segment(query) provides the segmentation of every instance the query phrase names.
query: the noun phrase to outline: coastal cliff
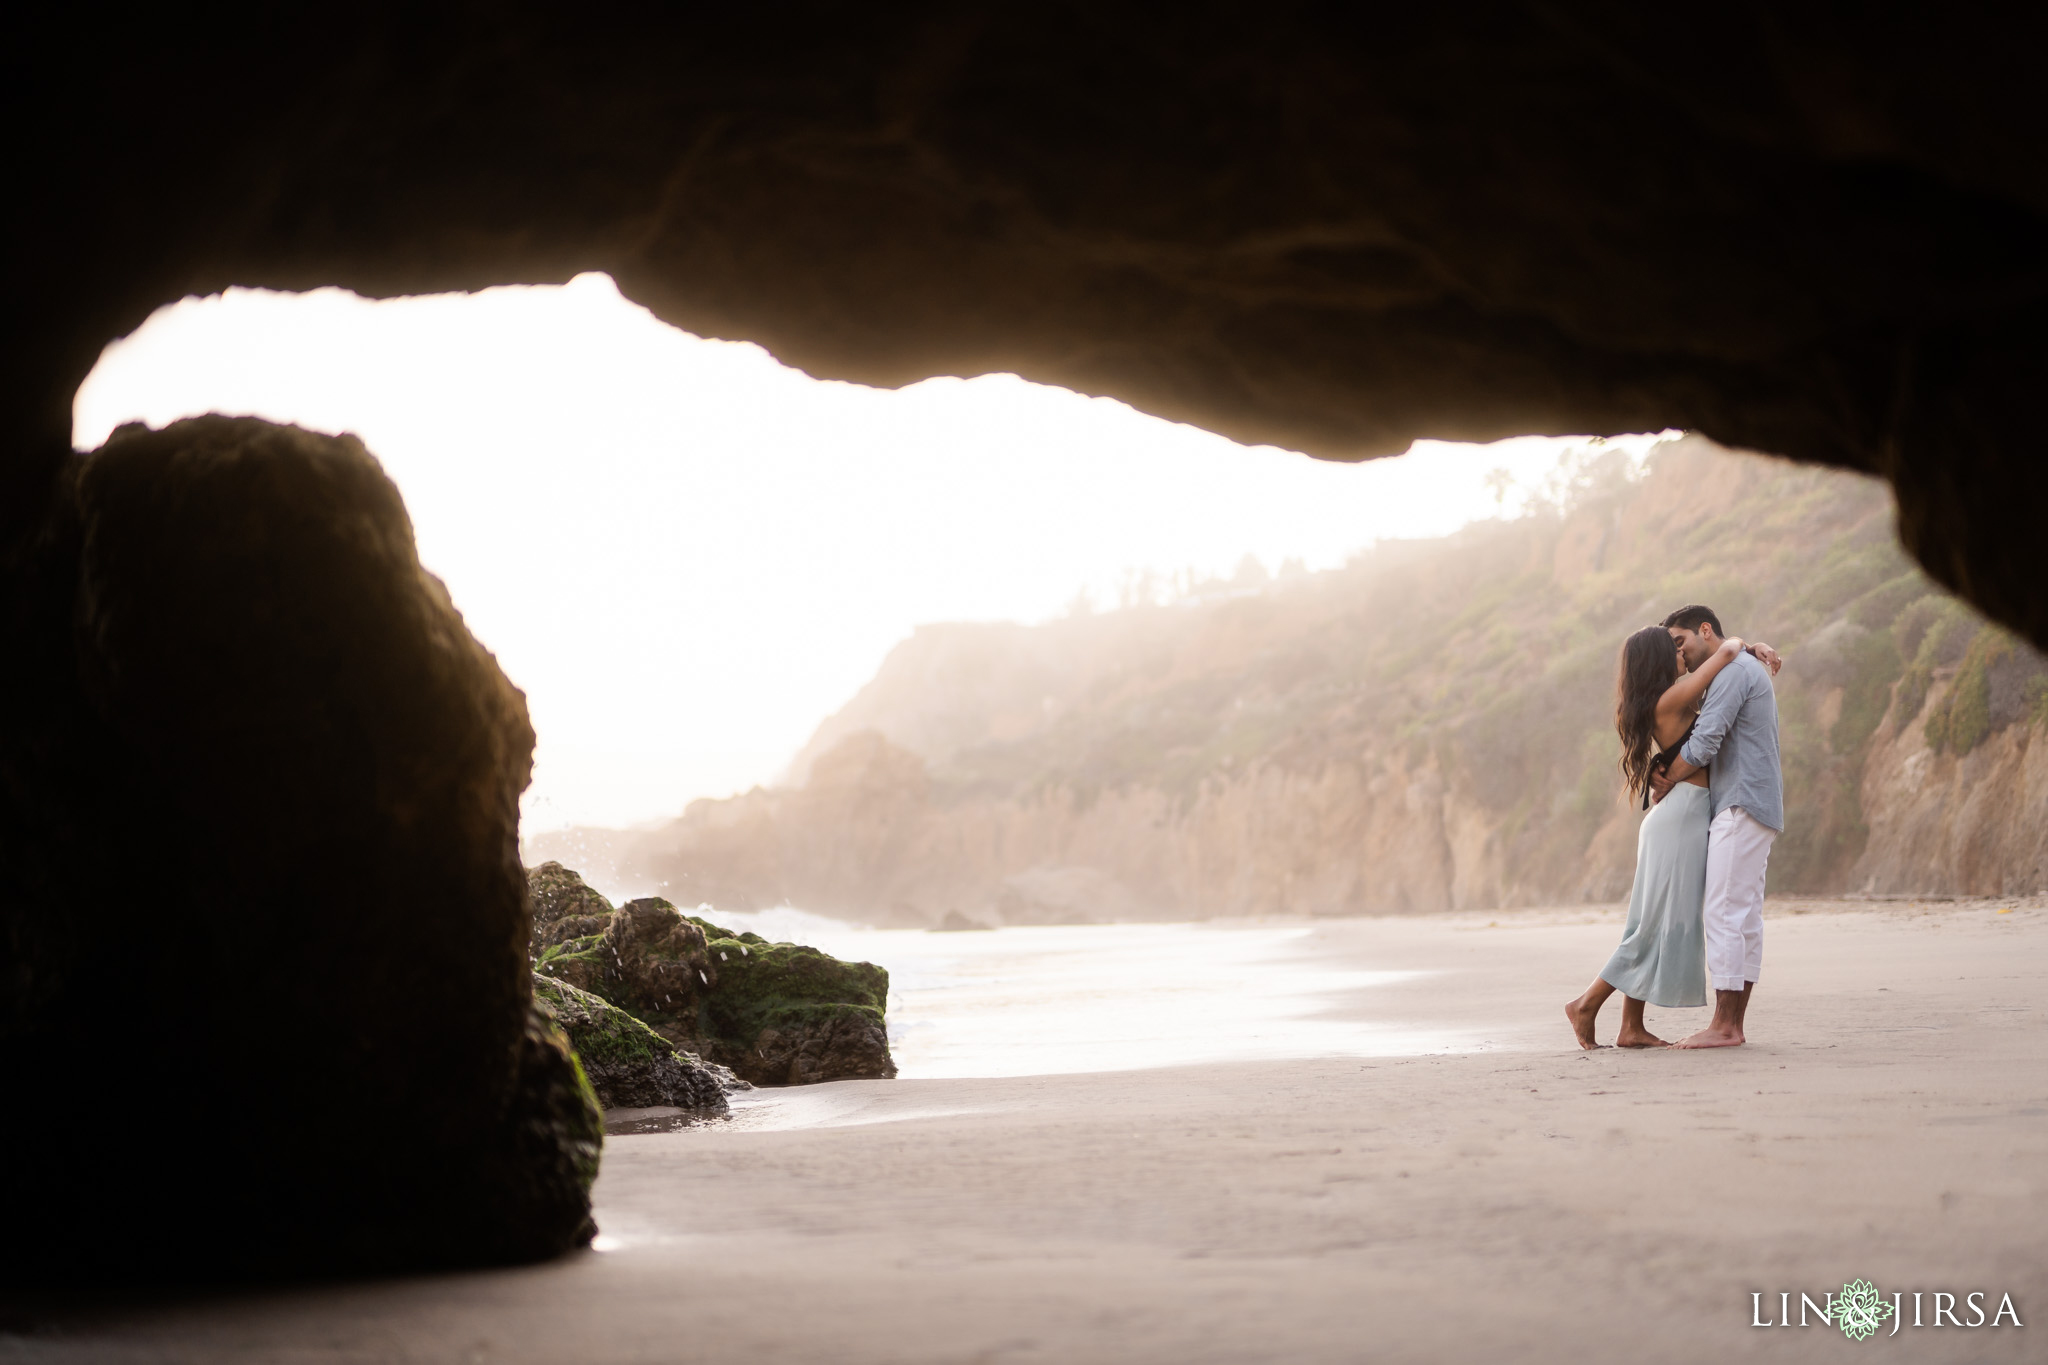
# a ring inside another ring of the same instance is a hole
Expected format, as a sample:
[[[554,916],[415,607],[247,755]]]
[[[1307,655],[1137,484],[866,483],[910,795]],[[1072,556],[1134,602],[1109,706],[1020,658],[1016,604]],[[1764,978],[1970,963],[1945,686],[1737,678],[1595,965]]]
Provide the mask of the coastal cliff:
[[[1771,860],[1772,890],[1810,894],[2011,893],[2048,888],[2048,663],[1938,590],[1898,550],[1890,492],[1874,480],[1738,453],[1692,437],[1661,449],[1638,475],[1617,456],[1586,462],[1546,510],[1436,540],[1383,544],[1335,571],[1211,584],[1185,599],[1035,625],[967,624],[921,627],[796,758],[788,785],[692,805],[682,818],[652,833],[568,832],[529,846],[606,847],[618,877],[728,909],[783,903],[885,923],[933,924],[952,912],[994,924],[1277,913],[1345,914],[1619,899],[1628,890],[1640,813],[1620,797],[1610,716],[1614,652],[1627,632],[1694,600],[1715,606],[1730,631],[1779,646],[1788,662],[1778,681],[1789,825]]]

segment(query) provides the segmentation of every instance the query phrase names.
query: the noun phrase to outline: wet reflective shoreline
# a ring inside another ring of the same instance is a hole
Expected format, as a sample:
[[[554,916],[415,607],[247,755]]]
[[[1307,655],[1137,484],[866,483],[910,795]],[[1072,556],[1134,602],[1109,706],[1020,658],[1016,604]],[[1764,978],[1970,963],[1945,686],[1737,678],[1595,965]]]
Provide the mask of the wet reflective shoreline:
[[[645,1108],[622,1108],[606,1110],[604,1116],[604,1131],[607,1137],[681,1131],[692,1128],[713,1126],[731,1121],[731,1113],[688,1110],[670,1106],[657,1106]]]
[[[1475,1042],[1460,1035],[1355,1017],[1379,989],[1431,974],[1409,970],[1364,970],[1322,957],[1312,924],[1256,922],[1016,926],[971,933],[866,928],[793,909],[720,914],[720,921],[776,939],[809,943],[839,957],[877,963],[890,971],[889,1032],[900,1079],[989,1078],[1127,1070],[1195,1063],[1331,1056],[1412,1055],[1461,1049]]]

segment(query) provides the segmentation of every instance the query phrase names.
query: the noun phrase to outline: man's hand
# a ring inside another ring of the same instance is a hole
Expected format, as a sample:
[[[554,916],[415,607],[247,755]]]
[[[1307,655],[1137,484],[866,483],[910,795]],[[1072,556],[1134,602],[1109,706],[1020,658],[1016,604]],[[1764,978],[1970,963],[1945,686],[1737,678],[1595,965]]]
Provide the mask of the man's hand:
[[[1766,666],[1773,677],[1779,672],[1783,661],[1779,653],[1767,644],[1759,642],[1748,646],[1746,650]]]
[[[1653,770],[1650,777],[1653,804],[1660,802],[1674,786],[1701,771],[1683,757],[1682,753],[1673,757],[1669,764],[1662,768]]]

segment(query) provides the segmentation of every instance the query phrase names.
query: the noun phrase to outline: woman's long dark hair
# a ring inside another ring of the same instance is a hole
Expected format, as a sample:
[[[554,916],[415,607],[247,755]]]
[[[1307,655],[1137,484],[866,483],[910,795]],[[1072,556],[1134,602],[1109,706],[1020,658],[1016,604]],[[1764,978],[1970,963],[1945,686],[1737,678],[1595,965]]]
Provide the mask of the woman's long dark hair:
[[[1655,719],[1658,700],[1677,678],[1677,647],[1670,633],[1662,626],[1646,626],[1629,636],[1620,651],[1617,667],[1615,725],[1624,749],[1618,763],[1632,798],[1641,797],[1648,788],[1655,745]]]

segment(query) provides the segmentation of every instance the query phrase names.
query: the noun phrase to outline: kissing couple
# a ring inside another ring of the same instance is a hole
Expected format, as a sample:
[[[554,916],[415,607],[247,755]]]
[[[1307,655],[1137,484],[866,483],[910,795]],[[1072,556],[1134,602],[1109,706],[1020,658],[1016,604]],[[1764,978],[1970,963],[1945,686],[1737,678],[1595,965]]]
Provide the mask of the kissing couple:
[[[1713,610],[1694,604],[1632,634],[1622,646],[1617,669],[1615,723],[1623,746],[1620,767],[1631,798],[1640,797],[1649,813],[1640,826],[1637,862],[1623,938],[1591,987],[1564,1008],[1581,1049],[1595,1049],[1597,1012],[1616,990],[1625,996],[1618,1046],[1631,1048],[1672,1046],[1648,1031],[1642,1015],[1646,1003],[1669,1009],[1702,1006],[1711,980],[1715,1009],[1709,1025],[1674,1045],[1682,1049],[1742,1046],[1744,1020],[1761,969],[1765,872],[1772,843],[1784,828],[1777,711],[1772,680],[1783,662],[1771,647],[1725,636]]]

